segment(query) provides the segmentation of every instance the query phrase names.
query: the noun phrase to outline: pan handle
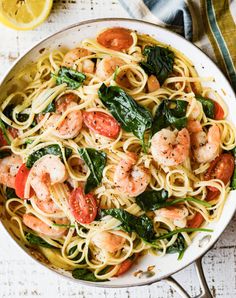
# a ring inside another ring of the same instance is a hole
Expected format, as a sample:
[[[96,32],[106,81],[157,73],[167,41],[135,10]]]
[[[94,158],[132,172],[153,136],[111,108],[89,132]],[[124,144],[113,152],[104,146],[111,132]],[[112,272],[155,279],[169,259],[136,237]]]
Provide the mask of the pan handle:
[[[201,294],[193,298],[213,298],[213,297],[210,291],[206,280],[205,277],[202,265],[202,258],[198,258],[194,263],[196,272],[198,277],[201,289]],[[178,294],[183,298],[191,298],[188,294],[178,282],[171,276],[169,277],[164,279],[171,287],[175,289]]]

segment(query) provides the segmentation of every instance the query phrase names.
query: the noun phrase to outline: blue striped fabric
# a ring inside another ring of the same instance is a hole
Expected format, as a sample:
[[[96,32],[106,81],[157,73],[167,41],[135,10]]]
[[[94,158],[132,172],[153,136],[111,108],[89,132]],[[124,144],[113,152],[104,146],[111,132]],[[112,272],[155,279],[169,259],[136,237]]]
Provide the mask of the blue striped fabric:
[[[192,20],[190,12],[188,7],[185,1],[183,0],[175,0],[177,1],[169,0],[143,0],[144,4],[148,7],[153,14],[159,18],[162,22],[167,24],[169,27],[173,26],[173,28],[179,28],[180,33],[187,39],[192,40]]]
[[[178,0],[119,0],[122,5],[129,13],[133,18],[146,20],[168,28],[180,34],[189,40],[193,42],[210,56],[214,61],[220,65],[222,69],[229,78],[233,87],[236,91],[236,13],[236,0]],[[217,19],[216,14],[221,16],[224,23],[221,22]],[[230,39],[227,30],[230,35]]]
[[[232,85],[236,91],[236,66],[234,65],[228,49],[223,36],[218,26],[212,1],[211,0],[207,0],[206,2],[206,6],[209,18],[210,25],[214,34],[215,38],[217,42],[220,46],[220,50],[225,63],[228,75],[230,77]],[[236,35],[236,30],[235,32],[235,37]]]
[[[130,0],[128,1],[124,0],[120,0],[120,2],[125,9],[127,10],[131,17],[139,19],[146,19],[147,11],[157,18],[157,23],[162,22],[164,26],[169,28],[184,36],[187,40],[192,40],[192,20],[188,5],[186,3],[184,0]],[[153,22],[153,19],[149,20]]]

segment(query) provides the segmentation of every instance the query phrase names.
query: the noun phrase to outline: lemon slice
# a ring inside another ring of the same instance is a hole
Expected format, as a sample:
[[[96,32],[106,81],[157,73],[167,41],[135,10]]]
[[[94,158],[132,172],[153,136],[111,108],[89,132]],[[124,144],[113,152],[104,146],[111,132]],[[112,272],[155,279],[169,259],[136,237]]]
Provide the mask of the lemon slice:
[[[20,30],[30,30],[34,28],[43,22],[48,16],[52,8],[53,0],[0,0],[0,22],[9,27],[13,29]]]

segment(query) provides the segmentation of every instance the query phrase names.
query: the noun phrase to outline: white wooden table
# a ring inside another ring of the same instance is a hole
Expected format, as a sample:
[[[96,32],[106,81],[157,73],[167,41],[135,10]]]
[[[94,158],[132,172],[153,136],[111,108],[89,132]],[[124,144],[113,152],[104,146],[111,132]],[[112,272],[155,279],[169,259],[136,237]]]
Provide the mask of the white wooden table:
[[[163,282],[148,287],[123,289],[99,289],[81,286],[66,280],[52,273],[34,262],[24,253],[19,250],[0,227],[0,297],[8,297],[12,298],[25,297],[61,297],[66,298],[70,297],[83,298],[135,298],[146,298],[153,297],[157,298],[168,297],[166,298],[178,297],[178,295],[174,292]],[[19,56],[28,48],[41,39],[70,24],[87,19],[106,17],[128,17],[127,13],[120,5],[117,0],[55,0],[53,10],[48,20],[38,28],[33,31],[25,32],[16,32],[4,27],[0,25],[0,77]],[[235,235],[236,215],[235,217],[213,249],[204,257],[204,265],[206,276],[214,297],[232,298],[236,296],[236,248]],[[192,265],[183,271],[175,275],[175,278],[183,284],[191,295],[195,296],[200,291],[195,272]]]

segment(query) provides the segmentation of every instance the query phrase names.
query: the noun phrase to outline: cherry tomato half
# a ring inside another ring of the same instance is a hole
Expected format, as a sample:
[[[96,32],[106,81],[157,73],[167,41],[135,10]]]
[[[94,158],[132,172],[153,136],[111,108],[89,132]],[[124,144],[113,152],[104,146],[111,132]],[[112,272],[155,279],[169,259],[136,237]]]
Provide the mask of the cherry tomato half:
[[[83,190],[81,187],[77,187],[79,188],[74,189],[71,194],[69,198],[69,204],[73,215],[77,221],[83,224],[88,224],[92,222],[95,218],[97,214],[97,210],[98,208],[96,198],[91,194],[84,195]]]
[[[133,41],[133,39],[131,35],[131,31],[127,29],[118,27],[114,27],[116,28],[111,28],[106,30],[99,34],[97,38],[97,42],[106,48],[107,48],[118,51],[126,50],[132,45]]]
[[[17,174],[16,173],[15,182],[15,189],[17,196],[23,199],[25,199],[24,193],[25,189],[25,185],[29,174],[30,173],[30,169],[27,168],[25,164],[22,164]],[[30,198],[34,193],[33,189],[31,187],[30,192],[30,196],[29,194]]]
[[[0,146],[4,146],[8,145],[4,135],[1,129],[0,130]]]
[[[18,130],[12,127],[9,127],[8,130],[11,135],[14,139],[18,137]]]
[[[214,200],[218,195],[219,197],[220,191],[219,190],[215,191],[208,190],[206,198],[206,201],[209,201]]]
[[[114,275],[117,277],[124,274],[125,273],[131,268],[133,264],[133,260],[129,259],[127,259],[121,263],[119,268],[116,274]]]
[[[224,119],[224,111],[220,104],[215,101],[212,102],[214,102],[215,110],[215,114],[214,119],[216,120],[220,120]]]
[[[187,221],[187,227],[190,228],[199,228],[202,224],[204,220],[204,217],[200,214],[202,213],[197,212],[193,218]]]
[[[233,174],[234,168],[235,167],[234,160],[233,156],[229,153],[224,153],[216,157],[211,163],[205,175],[205,179],[207,180],[214,179],[218,179],[224,182],[225,185],[229,182]],[[218,189],[214,187],[208,185],[208,189],[211,191],[218,191]]]
[[[111,116],[105,113],[101,112],[83,112],[83,117],[85,125],[94,132],[109,138],[115,139],[119,134],[120,130],[120,126],[118,122]]]

